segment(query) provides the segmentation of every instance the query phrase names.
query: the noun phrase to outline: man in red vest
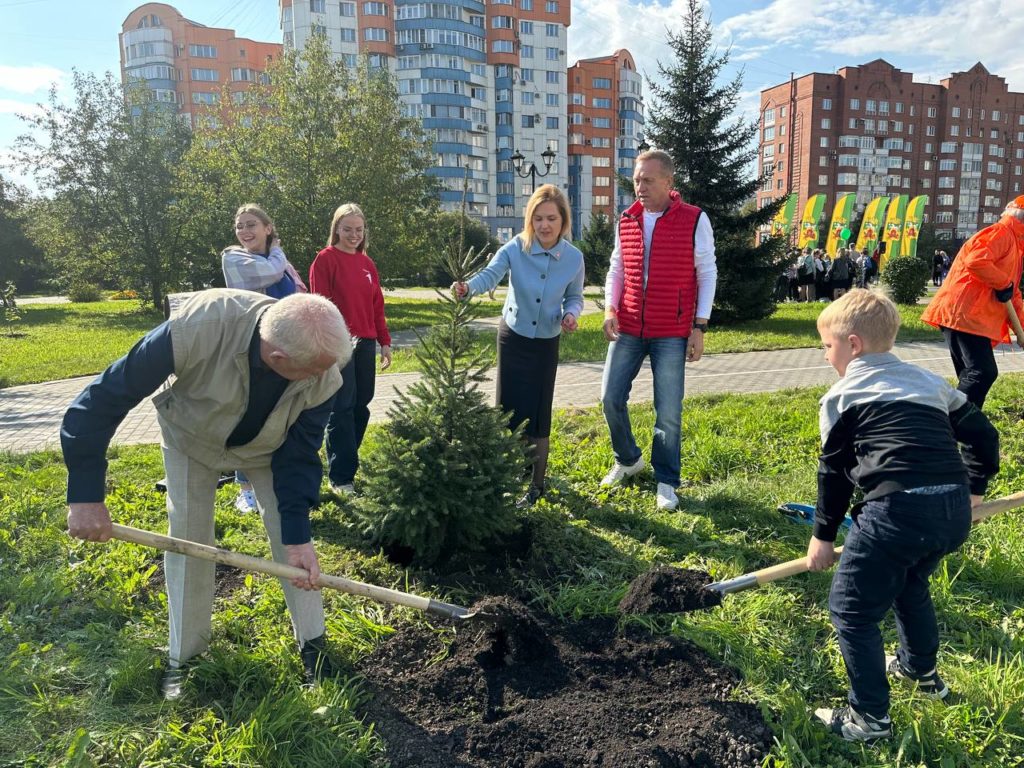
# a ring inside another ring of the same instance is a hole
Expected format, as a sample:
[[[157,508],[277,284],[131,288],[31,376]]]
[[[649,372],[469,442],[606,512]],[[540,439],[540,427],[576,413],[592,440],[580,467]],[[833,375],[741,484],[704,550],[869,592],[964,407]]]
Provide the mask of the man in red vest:
[[[654,380],[654,405],[656,418],[650,459],[657,483],[657,507],[671,511],[679,505],[675,490],[679,485],[681,422],[685,362],[696,362],[701,358],[717,280],[713,231],[708,216],[697,207],[683,203],[673,187],[673,161],[665,151],[651,150],[638,156],[633,177],[637,200],[620,218],[605,289],[606,306],[605,335],[610,342],[602,381],[602,404],[610,432],[615,464],[600,483],[608,487],[640,472],[646,464],[633,436],[627,407],[629,391],[645,357],[649,357]]]

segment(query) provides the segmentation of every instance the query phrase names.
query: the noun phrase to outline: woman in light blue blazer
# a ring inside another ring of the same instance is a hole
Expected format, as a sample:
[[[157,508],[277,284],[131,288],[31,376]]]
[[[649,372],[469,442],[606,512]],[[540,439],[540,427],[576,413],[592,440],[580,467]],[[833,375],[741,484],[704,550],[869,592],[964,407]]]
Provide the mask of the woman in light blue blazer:
[[[566,238],[571,228],[568,202],[562,190],[548,183],[537,189],[526,204],[523,231],[502,247],[486,267],[466,282],[455,283],[452,287],[457,295],[466,298],[492,290],[507,273],[511,273],[508,291],[499,326],[497,348],[497,404],[510,414],[511,429],[526,421],[525,435],[534,448],[531,486],[518,506],[531,506],[544,494],[549,444],[552,402],[557,368],[560,333],[575,331],[583,306],[584,264],[582,253]]]

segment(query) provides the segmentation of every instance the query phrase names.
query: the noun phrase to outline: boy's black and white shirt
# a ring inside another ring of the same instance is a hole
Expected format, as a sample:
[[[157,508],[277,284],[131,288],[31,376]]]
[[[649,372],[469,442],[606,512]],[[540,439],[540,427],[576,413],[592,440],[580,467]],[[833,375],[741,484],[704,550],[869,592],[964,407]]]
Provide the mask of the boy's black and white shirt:
[[[984,495],[988,480],[999,471],[998,434],[985,416],[960,393],[939,376],[898,359],[893,353],[870,353],[850,361],[845,374],[821,399],[819,417],[822,445],[818,474],[818,494],[813,536],[823,541],[834,541],[856,485],[861,488],[867,501],[895,492],[927,486],[968,483],[973,494]]]

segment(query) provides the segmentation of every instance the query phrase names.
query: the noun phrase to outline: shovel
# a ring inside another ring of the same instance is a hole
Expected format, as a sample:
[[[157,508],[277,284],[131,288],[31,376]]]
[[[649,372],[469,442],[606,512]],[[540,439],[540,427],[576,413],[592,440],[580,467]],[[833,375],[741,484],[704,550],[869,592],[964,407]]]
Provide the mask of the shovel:
[[[704,588],[722,595],[743,591],[808,571],[806,556],[783,563],[778,564],[722,581],[708,584]],[[977,523],[999,513],[1024,506],[1024,491],[1009,496],[984,502],[972,510],[972,522]],[[837,557],[842,551],[842,547],[836,547],[835,552]]]
[[[212,546],[113,523],[112,537],[124,541],[236,567],[243,570],[267,574],[285,579],[307,578],[309,574],[305,569]],[[318,584],[349,594],[360,595],[381,602],[405,606],[442,618],[461,622],[476,618],[489,619],[490,615],[483,612],[472,612],[466,608],[433,599],[331,575],[321,574]]]

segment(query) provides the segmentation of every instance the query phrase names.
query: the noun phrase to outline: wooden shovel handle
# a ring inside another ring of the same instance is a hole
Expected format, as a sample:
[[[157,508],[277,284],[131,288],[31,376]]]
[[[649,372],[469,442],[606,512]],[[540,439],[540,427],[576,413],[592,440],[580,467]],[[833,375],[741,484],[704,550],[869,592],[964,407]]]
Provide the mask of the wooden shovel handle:
[[[751,573],[758,585],[769,583],[791,576],[803,573],[808,570],[806,556],[764,568]],[[1008,496],[984,502],[972,510],[972,523],[977,523],[988,518],[1006,511],[1024,506],[1024,491]],[[843,547],[836,547],[835,552],[837,559],[842,551]]]
[[[236,567],[243,570],[262,573],[285,579],[308,578],[308,573],[305,569],[216,547],[113,523],[112,537],[124,541]],[[321,574],[318,584],[346,593],[364,596],[378,601],[396,604],[424,611],[433,606],[434,601],[428,598],[331,575]]]

